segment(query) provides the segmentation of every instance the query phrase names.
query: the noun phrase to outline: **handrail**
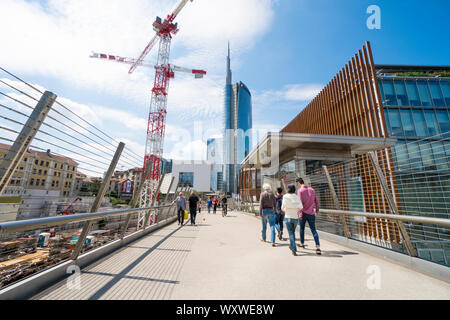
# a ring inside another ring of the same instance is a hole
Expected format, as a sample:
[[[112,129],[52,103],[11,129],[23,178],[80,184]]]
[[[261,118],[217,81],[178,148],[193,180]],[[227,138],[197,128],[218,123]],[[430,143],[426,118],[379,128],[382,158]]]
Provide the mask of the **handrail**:
[[[322,212],[327,214],[344,215],[365,216],[363,217],[378,218],[392,220],[411,222],[419,223],[432,224],[446,226],[450,226],[450,219],[438,218],[427,217],[421,216],[399,215],[389,214],[371,213],[365,212],[359,212],[342,210],[324,209],[320,209],[319,214]]]
[[[372,218],[379,218],[384,219],[401,221],[419,223],[432,224],[444,226],[450,226],[450,219],[440,218],[436,218],[420,216],[403,215],[385,214],[379,213],[361,212],[344,210],[324,209],[320,209],[319,214],[322,213],[337,215],[347,215],[360,216]],[[250,202],[242,202],[245,204],[250,204]],[[259,205],[259,203],[252,203],[255,205]]]
[[[133,214],[142,211],[153,210],[172,206],[173,205],[166,205],[154,206],[142,208],[116,210],[72,215],[66,216],[61,216],[42,218],[5,222],[0,224],[0,235],[12,233],[12,232],[27,231],[42,228],[48,228],[63,225],[68,223],[89,221],[103,219],[101,218],[116,216]]]

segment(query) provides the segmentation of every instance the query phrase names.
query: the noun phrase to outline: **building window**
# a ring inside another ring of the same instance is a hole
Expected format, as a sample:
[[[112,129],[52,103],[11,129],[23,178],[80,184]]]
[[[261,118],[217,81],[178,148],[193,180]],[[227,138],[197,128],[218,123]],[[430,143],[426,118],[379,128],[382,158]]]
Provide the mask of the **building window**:
[[[63,169],[63,164],[61,164],[60,169]]]
[[[42,170],[40,168],[38,171],[38,175],[42,175]]]
[[[30,179],[30,186],[33,186],[34,184],[34,179],[32,179],[34,178]]]
[[[52,181],[52,185],[50,186],[55,187],[55,181]]]
[[[25,159],[22,161],[27,162],[27,158],[23,158]]]
[[[435,112],[432,110],[425,110],[425,117],[427,125],[427,126],[430,136],[434,136],[438,134],[438,124],[436,119]]]
[[[57,167],[57,163],[55,163],[54,166],[55,170]]]
[[[394,85],[398,102],[400,106],[409,106],[409,103],[405,85],[403,81],[394,81]]]
[[[49,167],[49,162],[46,162],[46,167]]]
[[[427,82],[422,80],[423,81],[418,81],[418,85],[420,97],[421,98],[422,106],[431,106],[431,97],[428,88]]]
[[[42,179],[41,184],[41,186],[45,186],[45,181],[46,180]]]
[[[388,114],[389,120],[391,127],[391,135],[396,136],[403,136],[403,132],[400,118],[399,111],[396,109],[388,109]]]
[[[400,110],[400,113],[403,127],[404,133],[406,137],[416,137],[416,134],[413,123],[411,112],[410,110]]]
[[[39,163],[38,159],[37,161],[36,159],[34,163],[36,164],[34,165],[36,165],[40,164]]]
[[[44,170],[44,175],[47,175],[47,170]]]
[[[450,107],[450,82],[446,81],[442,81],[441,84],[441,85],[445,100],[447,106]]]
[[[397,106],[398,104],[394,89],[393,82],[390,80],[383,80],[382,82],[383,86],[383,90],[385,94],[385,99],[384,104],[390,106]]]
[[[36,179],[36,186],[39,186],[40,184],[40,179]]]
[[[431,94],[434,106],[445,106],[443,94],[442,95],[441,89],[438,82],[432,81],[430,81],[429,84]]]
[[[428,135],[425,120],[423,113],[423,110],[417,110],[417,109],[412,111],[413,113],[413,117],[418,138],[419,137],[427,137]]]
[[[421,106],[421,103],[418,90],[415,81],[406,81],[407,95],[408,93],[409,101],[411,106]]]
[[[44,161],[42,160],[41,159],[40,166],[43,166],[44,165]]]
[[[179,175],[179,183],[183,185],[187,185],[191,187],[195,186],[194,185],[194,173],[192,172],[180,172]]]
[[[446,110],[436,110],[437,118],[438,122],[440,126],[441,133],[446,134],[444,133],[449,133],[450,129],[450,121]]]

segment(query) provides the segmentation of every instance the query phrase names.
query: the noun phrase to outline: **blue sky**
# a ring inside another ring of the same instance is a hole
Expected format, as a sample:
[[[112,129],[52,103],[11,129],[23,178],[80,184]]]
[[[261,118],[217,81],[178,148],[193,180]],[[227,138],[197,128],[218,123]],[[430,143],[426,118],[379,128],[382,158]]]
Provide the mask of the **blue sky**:
[[[282,129],[340,69],[367,40],[371,42],[376,64],[406,64],[449,65],[450,45],[448,41],[450,2],[446,0],[412,1],[400,0],[196,0],[186,5],[178,20],[181,30],[173,42],[171,57],[173,64],[208,70],[208,76],[202,80],[195,80],[187,75],[177,75],[171,84],[168,103],[167,133],[164,151],[168,158],[186,159],[206,159],[206,138],[220,134],[222,115],[227,41],[231,40],[233,80],[245,82],[252,92],[254,128],[261,136],[265,131]],[[152,23],[156,15],[165,16],[178,1],[172,0],[131,0],[126,2],[119,0],[1,0],[0,5],[0,35],[5,45],[0,52],[1,66],[31,82],[54,92],[76,111],[85,116],[97,126],[125,143],[140,156],[144,152],[148,107],[154,74],[152,69],[141,68],[130,77],[126,66],[89,59],[90,50],[132,57],[137,57],[152,37]],[[365,24],[369,16],[365,11],[369,5],[378,5],[381,10],[381,30],[369,30]],[[155,52],[146,59],[151,63],[155,62]]]

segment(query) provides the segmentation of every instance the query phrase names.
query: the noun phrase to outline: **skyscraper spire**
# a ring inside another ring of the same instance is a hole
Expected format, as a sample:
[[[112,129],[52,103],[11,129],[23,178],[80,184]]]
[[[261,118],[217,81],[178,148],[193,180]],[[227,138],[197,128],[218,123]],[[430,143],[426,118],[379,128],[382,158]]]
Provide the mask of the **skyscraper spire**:
[[[231,61],[230,60],[230,43],[228,40],[228,48],[227,65],[227,74],[226,83],[227,85],[231,85],[232,81]]]

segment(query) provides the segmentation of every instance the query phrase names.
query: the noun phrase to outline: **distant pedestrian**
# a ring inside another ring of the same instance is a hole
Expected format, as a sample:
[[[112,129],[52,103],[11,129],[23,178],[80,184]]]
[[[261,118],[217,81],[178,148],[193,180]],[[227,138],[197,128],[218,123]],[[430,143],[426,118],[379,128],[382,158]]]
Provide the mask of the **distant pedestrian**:
[[[198,206],[198,204],[200,200],[198,196],[194,193],[192,193],[188,200],[191,219],[191,225],[195,225],[195,220],[197,212]]]
[[[276,225],[280,226],[277,230],[279,231],[279,241],[283,240],[283,228],[285,215],[283,211],[281,209],[282,204],[283,196],[282,194],[283,190],[282,188],[277,188],[276,205]]]
[[[210,196],[207,202],[208,213],[212,212],[211,211],[212,205],[212,199]]]
[[[198,213],[200,214],[201,213],[201,209],[202,203],[201,199],[199,199],[198,208]]]
[[[263,185],[264,192],[261,193],[260,198],[260,212],[262,223],[262,236],[261,241],[266,242],[267,223],[269,223],[271,235],[271,239],[272,247],[276,247],[275,240],[275,230],[276,218],[275,214],[276,206],[276,199],[271,191],[271,187],[268,183]]]
[[[213,202],[213,213],[216,214],[218,203],[218,201],[216,197],[214,197]]]
[[[296,181],[299,188],[298,195],[302,203],[303,207],[299,214],[300,222],[300,246],[304,248],[304,232],[306,223],[307,221],[315,241],[316,247],[316,252],[319,256],[321,253],[319,237],[317,232],[315,223],[317,214],[319,213],[319,202],[314,189],[310,187],[306,186],[304,181],[302,178],[298,178]]]
[[[177,205],[177,209],[178,225],[183,225],[184,221],[184,213],[186,209],[186,200],[184,197],[182,192],[180,192],[179,195],[175,201]]]
[[[285,220],[287,231],[288,229],[290,244],[290,249],[293,255],[296,256],[297,252],[295,241],[295,230],[298,224],[299,220],[299,212],[303,207],[302,203],[299,197],[295,193],[296,189],[294,185],[288,186],[288,193],[282,197],[282,202],[281,209],[285,214]]]

